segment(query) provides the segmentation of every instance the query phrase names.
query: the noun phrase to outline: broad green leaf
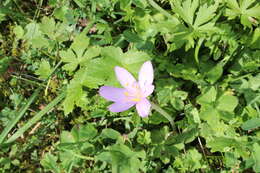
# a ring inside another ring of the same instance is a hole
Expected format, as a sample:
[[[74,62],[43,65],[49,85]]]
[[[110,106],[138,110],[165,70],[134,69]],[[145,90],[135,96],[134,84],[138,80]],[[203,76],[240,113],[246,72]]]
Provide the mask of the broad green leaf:
[[[207,142],[207,147],[211,148],[211,151],[214,152],[218,151],[223,152],[224,152],[228,149],[229,149],[234,146],[237,145],[237,141],[236,140],[232,138],[220,137],[216,137],[212,140]]]
[[[165,88],[161,89],[158,93],[157,91],[157,98],[160,105],[163,106],[165,105],[170,101],[171,97],[171,92],[172,92],[170,88]]]
[[[169,136],[169,137],[165,143],[166,144],[168,145],[184,143],[189,143],[191,142],[197,137],[198,133],[198,129],[196,128],[191,128],[193,129],[188,129],[186,130],[181,134]]]
[[[105,128],[107,129],[102,130],[101,136],[102,138],[106,138],[115,139],[115,140],[119,138],[121,135],[118,131],[115,130],[110,128]]]
[[[82,125],[78,127],[76,126],[75,125],[71,131],[72,136],[73,136],[76,141],[83,141],[90,140],[96,136],[97,135],[97,131],[95,127],[91,124],[86,124],[88,125]]]
[[[193,121],[196,123],[200,124],[201,122],[199,115],[198,109],[194,107],[190,104],[189,104],[185,106],[185,110],[184,111],[186,116],[187,114],[188,118],[191,118],[192,116]]]
[[[216,100],[217,92],[215,88],[213,87],[208,87],[210,88],[206,88],[203,93],[199,96],[198,95],[197,102],[202,105],[204,104],[208,104],[212,103]]]
[[[71,73],[80,65],[82,66],[88,60],[89,60],[94,57],[99,55],[99,48],[95,47],[94,47],[87,49],[87,48],[89,44],[89,40],[86,36],[84,33],[77,35],[72,44],[69,50],[63,51],[60,52],[61,59],[62,61],[68,63],[64,65],[63,68]]]
[[[112,163],[112,172],[117,170],[117,171],[121,172],[130,173],[138,173],[141,168],[141,161],[138,159],[144,159],[145,157],[145,152],[143,151],[136,152],[131,149],[127,146],[123,144],[115,144],[115,145],[108,147],[112,160],[111,165]]]
[[[13,30],[15,34],[18,39],[22,39],[24,35],[24,31],[22,27],[19,25],[15,26],[15,28]]]
[[[260,127],[260,118],[255,118],[248,120],[242,124],[241,128],[244,130],[249,130]]]
[[[127,30],[123,32],[123,35],[128,42],[139,43],[137,42],[142,42],[143,40],[136,34],[128,30]]]
[[[203,106],[202,104],[200,111],[200,115],[199,113],[200,118],[206,121],[210,124],[213,124],[217,122],[215,121],[218,121],[220,117],[220,115],[217,109],[214,109],[216,108],[210,105],[204,104]]]
[[[218,99],[217,104],[217,109],[221,111],[233,112],[237,105],[238,105],[238,101],[237,97],[230,95],[223,95]]]
[[[208,72],[206,75],[207,80],[212,84],[216,82],[222,75],[223,71],[223,69],[222,65],[218,64],[215,66],[209,71]]]
[[[30,24],[26,25],[25,30],[26,28],[26,32],[24,36],[25,39],[32,40],[34,38],[41,36],[41,31],[39,29],[39,24],[35,23],[28,23]]]
[[[170,100],[172,106],[177,110],[179,110],[177,111],[183,110],[184,106],[184,103],[180,98],[174,97]]]
[[[42,22],[40,24],[40,30],[50,38],[53,39],[55,39],[55,34],[56,26],[55,26],[56,24],[54,18],[44,16],[42,19]]]

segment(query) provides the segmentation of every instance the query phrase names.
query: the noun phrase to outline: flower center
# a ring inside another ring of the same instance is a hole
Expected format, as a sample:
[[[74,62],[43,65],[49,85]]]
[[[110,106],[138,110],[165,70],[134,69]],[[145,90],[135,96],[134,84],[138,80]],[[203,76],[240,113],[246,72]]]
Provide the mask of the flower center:
[[[125,96],[127,97],[128,101],[138,102],[141,101],[142,97],[143,99],[143,95],[141,89],[138,84],[139,83],[134,83],[130,86],[132,87],[130,88],[125,92],[124,93]]]

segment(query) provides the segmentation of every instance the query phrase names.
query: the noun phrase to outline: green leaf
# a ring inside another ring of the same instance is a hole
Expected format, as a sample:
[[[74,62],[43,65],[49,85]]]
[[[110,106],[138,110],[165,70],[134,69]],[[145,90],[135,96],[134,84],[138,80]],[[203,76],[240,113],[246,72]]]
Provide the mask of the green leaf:
[[[43,159],[42,159],[40,163],[41,163],[41,164],[46,170],[50,170],[54,172],[55,173],[60,173],[61,171],[56,162],[57,162],[58,158],[53,155],[49,153],[45,154]]]
[[[18,39],[22,39],[24,35],[24,31],[22,27],[18,25],[16,26],[15,26],[13,30],[15,34]]]
[[[185,143],[189,143],[191,142],[197,137],[198,133],[198,129],[196,128],[193,128],[185,130],[182,134],[174,135],[173,137],[173,135],[169,137],[165,143],[165,144],[170,145],[183,143],[187,144]]]
[[[89,38],[86,36],[84,32],[80,33],[82,34],[77,35],[72,44],[70,48],[74,50],[78,58],[82,57],[84,52],[89,45]]]
[[[79,61],[76,56],[71,49],[66,50],[68,51],[62,51],[60,52],[61,60],[66,63],[62,68],[67,71],[69,72],[73,72],[77,67],[79,63]]]
[[[86,124],[88,125],[82,125],[78,127],[76,126],[75,125],[71,131],[72,136],[73,136],[76,141],[84,141],[93,139],[97,134],[97,131],[95,127],[91,124]]]
[[[39,29],[39,24],[32,22],[33,23],[28,23],[30,24],[26,25],[25,30],[26,28],[26,32],[24,36],[25,39],[32,40],[34,38],[41,36],[41,33]]]
[[[206,75],[207,80],[212,84],[216,82],[222,75],[223,71],[223,69],[222,65],[218,64],[217,65],[210,69]]]
[[[102,138],[106,138],[115,139],[115,140],[119,138],[121,135],[118,131],[115,130],[110,128],[105,128],[107,129],[102,130],[101,136]]]
[[[84,92],[83,91],[82,86],[80,82],[81,81],[73,80],[72,80],[68,86],[66,93],[67,91],[66,97],[63,103],[63,108],[65,115],[69,114],[74,108],[74,107],[81,98],[86,96]]]
[[[194,20],[195,14],[196,9],[199,7],[199,0],[187,0],[183,2],[179,1],[173,1],[173,11],[179,15],[180,15],[181,18],[187,23],[191,25],[192,25]]]
[[[233,112],[237,105],[238,105],[238,101],[237,97],[230,95],[223,95],[218,99],[217,104],[217,109],[221,111]]]
[[[0,74],[4,73],[7,69],[9,65],[11,58],[7,57],[3,57],[5,58],[1,58],[0,61]]]
[[[171,97],[171,92],[172,92],[170,88],[165,88],[161,89],[158,93],[157,91],[157,98],[160,105],[163,106],[165,105],[170,101]]]
[[[52,72],[53,70],[50,65],[48,61],[46,60],[42,60],[39,67],[35,72],[35,74],[40,76],[41,79],[47,79]]]
[[[176,98],[172,98],[170,102],[171,102],[172,106],[177,110],[179,110],[177,111],[183,110],[184,106],[184,102],[180,99],[175,97]]]
[[[260,15],[259,10],[260,12],[260,7],[259,3],[257,3],[255,4],[255,0],[241,0],[238,4],[237,0],[227,0],[226,2],[227,4],[226,15],[228,18],[229,19],[233,19],[237,17],[240,17],[240,20],[242,24],[246,27],[252,27],[253,24],[255,24],[251,17],[253,17],[257,19],[260,19]],[[255,5],[253,5],[254,3]]]
[[[150,58],[146,53],[137,51],[131,50],[125,53],[124,54],[120,48],[112,47],[106,47],[101,49],[101,58],[96,58],[88,62],[80,72],[79,70],[75,77],[81,80],[83,85],[92,88],[97,88],[99,84],[100,85],[103,85],[120,86],[116,78],[114,70],[115,66],[119,66],[124,68],[126,69],[136,77],[138,73],[142,64],[146,61],[150,59]]]
[[[199,0],[186,0],[182,1],[172,1],[172,8],[174,12],[178,15],[185,21],[188,26],[189,27],[183,26],[185,25],[180,24],[175,27],[175,30],[173,30],[169,31],[173,34],[173,38],[169,40],[181,45],[186,42],[185,50],[187,50],[194,47],[195,43],[195,39],[199,38],[201,39],[213,33],[217,32],[217,28],[215,27],[215,23],[213,20],[215,16],[215,11],[217,10],[218,4],[219,3],[215,3],[214,5],[209,6],[205,3],[206,4],[201,4],[200,5]],[[196,61],[198,62],[198,60],[196,57]],[[174,35],[177,35],[177,37],[175,36]],[[197,13],[195,12],[198,11]]]
[[[123,35],[128,42],[139,43],[137,42],[142,42],[143,40],[136,34],[128,30],[125,30],[123,33]]]
[[[100,50],[96,47],[91,48],[86,51],[87,48],[89,44],[89,39],[84,35],[86,34],[82,33],[78,35],[77,35],[72,44],[69,50],[63,51],[60,52],[61,60],[66,63],[68,63],[63,66],[63,70],[64,69],[71,73],[80,65],[82,66],[85,62],[87,60],[89,60],[94,57],[99,55]]]
[[[146,130],[140,132],[138,132],[137,141],[137,142],[141,144],[146,144],[146,145],[151,143],[151,132],[150,132]]]
[[[241,128],[244,130],[249,130],[254,129],[260,127],[260,118],[254,118],[249,120],[248,120],[242,124]]]
[[[197,102],[202,105],[203,104],[208,104],[212,103],[216,100],[217,92],[215,88],[213,87],[209,87],[208,89],[207,87],[199,97],[198,95]]]
[[[255,162],[253,167],[254,171],[259,172],[260,172],[260,145],[258,143],[254,143],[253,148],[253,153],[252,153],[254,161]]]
[[[212,140],[207,142],[207,146],[212,149],[210,150],[213,152],[214,152],[218,151],[223,152],[228,148],[229,148],[235,145],[236,141],[234,139],[230,138],[221,137],[217,137]]]
[[[40,29],[44,34],[48,35],[49,38],[54,39],[55,39],[55,34],[56,26],[55,26],[56,24],[54,18],[44,16],[42,19],[42,22],[40,24]]]
[[[112,163],[112,172],[116,172],[116,171],[120,172],[129,173],[136,173],[141,172],[138,170],[142,168],[142,166],[141,161],[138,159],[144,159],[145,157],[145,152],[143,151],[136,152],[131,149],[127,146],[123,144],[115,144],[115,145],[108,147],[112,160],[111,165]]]

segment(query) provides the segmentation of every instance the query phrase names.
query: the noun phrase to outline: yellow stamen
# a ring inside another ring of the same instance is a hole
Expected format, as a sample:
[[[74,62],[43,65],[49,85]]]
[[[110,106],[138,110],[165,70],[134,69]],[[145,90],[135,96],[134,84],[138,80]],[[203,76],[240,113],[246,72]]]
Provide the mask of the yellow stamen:
[[[129,96],[129,93],[128,92],[124,92],[125,97],[126,96]]]
[[[131,101],[139,102],[141,99],[139,98],[135,98],[131,99]]]

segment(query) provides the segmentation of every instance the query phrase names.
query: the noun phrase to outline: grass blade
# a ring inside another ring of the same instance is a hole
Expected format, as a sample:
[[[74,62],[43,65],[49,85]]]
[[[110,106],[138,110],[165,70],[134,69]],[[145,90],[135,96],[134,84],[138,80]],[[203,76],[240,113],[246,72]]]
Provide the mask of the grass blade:
[[[8,143],[15,141],[18,138],[27,130],[33,125],[41,119],[42,117],[43,116],[59,103],[61,101],[62,101],[66,94],[66,92],[63,92],[59,95],[43,109],[39,112],[31,119],[22,127],[5,142]]]
[[[13,127],[14,127],[21,118],[23,115],[27,110],[32,103],[38,95],[40,91],[40,88],[36,89],[29,99],[29,100],[26,105],[23,106],[17,116],[15,117],[11,120],[9,122],[2,132],[0,136],[0,144],[2,144],[5,138]]]

